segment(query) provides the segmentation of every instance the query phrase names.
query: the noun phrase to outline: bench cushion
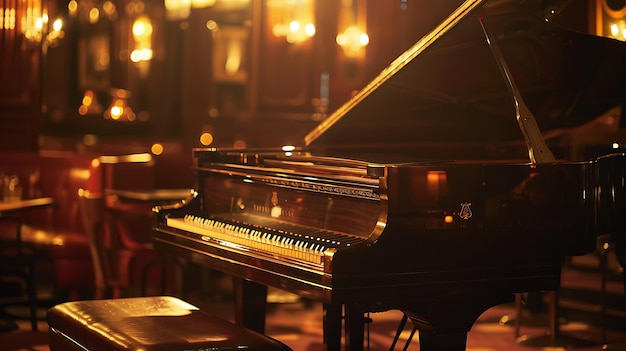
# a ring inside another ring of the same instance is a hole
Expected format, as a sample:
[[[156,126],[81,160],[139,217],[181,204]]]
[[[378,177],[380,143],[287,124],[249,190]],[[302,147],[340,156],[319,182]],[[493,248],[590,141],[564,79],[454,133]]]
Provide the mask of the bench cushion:
[[[47,313],[50,335],[50,351],[81,350],[141,350],[146,351],[243,350],[284,351],[290,350],[287,346],[272,338],[255,332],[204,312],[182,300],[168,296],[145,297],[67,302],[53,307]]]

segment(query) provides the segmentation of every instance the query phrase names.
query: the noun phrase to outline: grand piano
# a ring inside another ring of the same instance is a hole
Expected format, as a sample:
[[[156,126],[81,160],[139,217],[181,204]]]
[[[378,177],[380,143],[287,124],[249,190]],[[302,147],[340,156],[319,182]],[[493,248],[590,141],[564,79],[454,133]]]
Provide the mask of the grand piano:
[[[560,10],[553,2],[534,0],[450,0],[450,14],[435,28],[395,60],[370,83],[309,133],[301,145],[272,149],[231,149],[205,148],[193,150],[197,195],[178,204],[155,208],[154,244],[159,250],[232,275],[237,281],[237,322],[263,332],[266,286],[278,288],[324,303],[324,343],[327,350],[362,350],[365,313],[396,309],[410,313],[419,325],[421,350],[465,350],[467,333],[478,316],[488,308],[512,300],[514,293],[559,289],[563,258],[593,251],[598,234],[623,232],[625,155],[617,149],[584,160],[574,157],[566,141],[570,131],[602,118],[619,125],[624,94],[626,48],[623,42],[569,31],[553,25],[549,19]]]

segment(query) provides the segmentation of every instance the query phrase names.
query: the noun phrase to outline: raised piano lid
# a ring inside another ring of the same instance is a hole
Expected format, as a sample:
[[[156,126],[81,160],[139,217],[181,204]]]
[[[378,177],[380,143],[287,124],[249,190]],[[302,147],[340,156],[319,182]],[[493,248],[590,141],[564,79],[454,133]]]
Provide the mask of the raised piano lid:
[[[531,147],[517,122],[514,100],[481,24],[497,44],[514,83],[539,127],[538,139],[553,143],[564,130],[586,123],[622,103],[626,84],[626,44],[616,40],[569,31],[553,25],[545,17],[555,9],[540,0],[469,0],[461,2],[447,19],[396,59],[371,82],[319,125],[304,138],[308,149],[339,157],[360,158],[377,162],[408,162],[435,159],[493,158],[502,156],[506,148],[519,149],[523,158]],[[401,150],[394,161],[389,150],[395,148]]]

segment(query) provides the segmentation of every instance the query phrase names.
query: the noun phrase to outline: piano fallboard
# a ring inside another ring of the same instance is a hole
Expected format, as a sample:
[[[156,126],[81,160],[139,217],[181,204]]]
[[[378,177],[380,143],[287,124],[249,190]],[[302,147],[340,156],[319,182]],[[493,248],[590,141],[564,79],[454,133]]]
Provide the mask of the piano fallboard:
[[[211,244],[201,239],[195,239],[184,233],[177,233],[171,230],[156,229],[154,233],[154,245],[160,251],[236,277],[242,278],[291,292],[300,296],[328,304],[359,304],[371,312],[399,309],[416,301],[431,299],[435,296],[440,297],[464,296],[469,291],[473,293],[487,292],[491,294],[558,289],[561,269],[561,262],[546,263],[503,268],[493,267],[481,269],[461,269],[446,271],[424,271],[400,273],[376,273],[345,276],[325,274],[304,269],[267,258],[259,258],[224,246]]]

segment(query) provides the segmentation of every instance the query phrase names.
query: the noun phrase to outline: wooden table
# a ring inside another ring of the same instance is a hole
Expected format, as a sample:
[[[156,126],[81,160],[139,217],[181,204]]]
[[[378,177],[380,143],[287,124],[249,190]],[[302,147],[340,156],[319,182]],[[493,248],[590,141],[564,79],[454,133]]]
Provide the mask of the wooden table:
[[[26,199],[17,201],[5,202],[0,202],[0,217],[13,213],[21,212],[42,207],[50,206],[54,204],[54,199],[51,197],[42,197],[44,198]]]
[[[33,331],[38,331],[36,316],[36,294],[33,277],[33,266],[32,262],[29,263],[25,256],[22,245],[22,230],[23,220],[14,216],[27,211],[54,205],[54,199],[51,197],[42,197],[44,198],[27,199],[16,201],[4,202],[0,202],[0,219],[17,221],[16,238],[16,253],[15,260],[22,270],[18,273],[12,272],[4,272],[2,273],[18,274],[26,280],[27,293],[29,302],[31,323],[31,327]]]

